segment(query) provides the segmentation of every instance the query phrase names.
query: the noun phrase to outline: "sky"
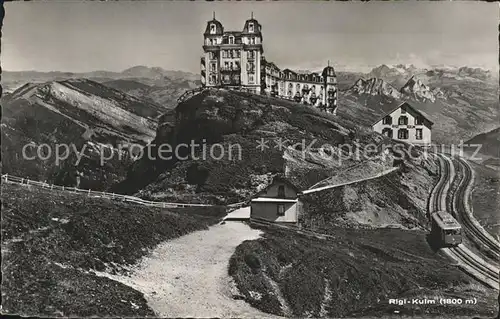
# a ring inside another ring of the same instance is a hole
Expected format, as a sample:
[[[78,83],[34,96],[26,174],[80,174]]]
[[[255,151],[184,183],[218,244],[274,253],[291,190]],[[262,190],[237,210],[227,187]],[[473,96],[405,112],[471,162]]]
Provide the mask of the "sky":
[[[81,1],[17,2],[5,3],[1,57],[2,69],[10,71],[27,70],[81,72],[97,70],[121,71],[136,65],[156,66],[169,70],[199,72],[204,30],[214,11],[218,19],[227,31],[241,31],[245,21],[252,14],[262,25],[264,52],[267,60],[272,61],[282,68],[317,70],[325,66],[328,60],[337,70],[366,71],[381,64],[412,64],[422,67],[434,65],[483,67],[494,71],[498,71],[498,40],[499,4],[493,3],[456,1],[452,2],[403,1],[373,2],[335,2],[313,1],[233,2],[149,1],[117,2]]]

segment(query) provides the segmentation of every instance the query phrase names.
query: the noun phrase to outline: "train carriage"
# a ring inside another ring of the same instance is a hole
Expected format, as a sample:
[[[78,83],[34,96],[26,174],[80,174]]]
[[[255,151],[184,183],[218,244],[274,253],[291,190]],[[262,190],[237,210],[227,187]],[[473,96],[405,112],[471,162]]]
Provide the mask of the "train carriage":
[[[432,214],[432,223],[431,234],[432,236],[440,246],[448,247],[451,246],[455,246],[462,243],[462,236],[461,225],[457,221],[452,215],[445,211],[439,211]]]

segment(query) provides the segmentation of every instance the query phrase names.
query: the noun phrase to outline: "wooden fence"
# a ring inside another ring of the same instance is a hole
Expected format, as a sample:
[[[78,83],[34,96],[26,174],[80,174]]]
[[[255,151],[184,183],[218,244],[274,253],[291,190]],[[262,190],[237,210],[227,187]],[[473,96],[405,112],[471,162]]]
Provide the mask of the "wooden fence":
[[[126,202],[130,202],[147,206],[165,208],[192,207],[212,207],[218,205],[204,204],[195,204],[171,202],[160,202],[144,200],[138,197],[113,193],[81,189],[74,187],[63,186],[45,183],[15,176],[4,174],[2,177],[2,181],[12,183],[36,186],[52,190],[63,191],[85,194],[90,197],[99,198],[106,198]],[[246,202],[240,202],[227,205],[226,206],[231,209],[235,209],[243,206]]]

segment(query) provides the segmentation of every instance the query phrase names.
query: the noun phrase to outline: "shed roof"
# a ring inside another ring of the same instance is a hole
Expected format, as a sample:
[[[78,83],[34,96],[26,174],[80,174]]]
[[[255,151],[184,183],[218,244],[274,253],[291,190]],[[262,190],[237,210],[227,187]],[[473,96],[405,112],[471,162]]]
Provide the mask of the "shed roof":
[[[447,212],[445,211],[441,211],[434,213],[432,216],[433,218],[439,226],[443,229],[457,229],[461,228],[460,224]]]
[[[297,199],[291,199],[275,198],[271,198],[259,197],[251,200],[251,202],[276,202],[289,203],[296,202],[299,200]]]

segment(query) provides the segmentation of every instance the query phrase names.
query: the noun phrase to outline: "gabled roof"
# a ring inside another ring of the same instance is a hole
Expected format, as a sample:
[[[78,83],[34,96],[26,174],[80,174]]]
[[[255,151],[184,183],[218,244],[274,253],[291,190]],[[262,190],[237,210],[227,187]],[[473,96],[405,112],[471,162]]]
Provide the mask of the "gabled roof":
[[[262,190],[258,192],[255,196],[257,196],[260,194],[266,193],[274,184],[278,182],[282,182],[286,184],[296,191],[298,193],[300,192],[300,188],[289,180],[282,176],[278,175],[274,177],[273,177],[272,181]]]
[[[372,126],[381,120],[388,115],[392,113],[396,110],[404,106],[411,109],[412,110],[416,113],[421,116],[426,120],[432,125],[434,124],[429,118],[429,116],[424,112],[415,108],[410,104],[407,102],[403,102],[396,107],[387,112],[382,116],[380,117],[375,121],[371,124]]]

